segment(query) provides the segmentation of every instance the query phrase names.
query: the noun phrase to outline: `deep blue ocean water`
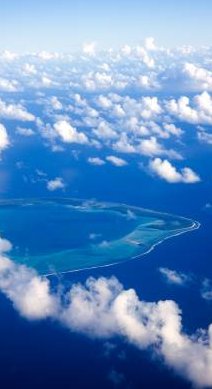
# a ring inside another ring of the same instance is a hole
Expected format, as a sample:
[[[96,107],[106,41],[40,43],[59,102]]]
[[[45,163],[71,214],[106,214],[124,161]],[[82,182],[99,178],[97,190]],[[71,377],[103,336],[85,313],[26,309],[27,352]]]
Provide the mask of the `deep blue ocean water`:
[[[79,335],[74,334],[54,323],[50,322],[31,323],[19,317],[7,300],[1,295],[1,318],[0,325],[1,331],[4,335],[0,352],[1,372],[0,382],[3,388],[15,387],[19,389],[26,388],[48,387],[55,388],[110,388],[114,387],[108,377],[112,368],[126,376],[126,388],[129,384],[134,388],[156,388],[159,381],[162,388],[190,388],[191,385],[175,375],[160,363],[153,361],[147,352],[141,352],[118,339],[111,339],[114,348],[108,357],[105,351],[105,347],[102,341],[95,341]],[[150,301],[162,299],[174,299],[179,304],[183,311],[183,322],[186,329],[191,332],[199,327],[205,328],[210,322],[212,314],[211,304],[200,297],[200,282],[206,277],[212,277],[211,257],[212,252],[211,235],[212,222],[211,217],[203,208],[205,199],[202,195],[201,207],[197,206],[195,211],[194,196],[192,199],[184,197],[179,205],[175,207],[171,198],[164,197],[163,192],[157,192],[157,196],[150,190],[149,201],[141,202],[140,205],[149,206],[154,203],[156,209],[169,209],[172,213],[176,207],[182,215],[191,216],[201,222],[200,229],[172,239],[165,242],[140,260],[136,260],[111,267],[85,271],[63,275],[63,283],[84,282],[89,275],[96,277],[114,275],[124,284],[125,288],[134,287],[140,297]],[[165,284],[158,271],[159,266],[166,266],[180,271],[192,273],[196,282],[188,287],[181,288]],[[129,197],[129,193],[120,193],[124,202]],[[173,191],[180,196],[181,187],[174,187]],[[114,193],[115,198],[119,189],[114,187]]]
[[[147,352],[141,352],[119,339],[110,340],[114,347],[109,357],[106,352],[106,342],[91,340],[84,336],[73,334],[56,324],[49,321],[37,323],[29,322],[19,317],[9,302],[2,295],[0,307],[1,313],[0,329],[4,334],[0,351],[1,373],[0,382],[2,387],[31,388],[43,387],[64,388],[96,388],[100,387],[109,388],[113,386],[108,378],[109,372],[113,369],[125,375],[127,383],[131,383],[134,388],[146,387],[155,388],[159,381],[163,388],[190,388],[190,384],[177,377],[161,364],[153,360]],[[84,282],[89,275],[96,277],[116,275],[126,288],[131,287],[135,288],[141,298],[151,301],[170,298],[176,300],[184,312],[183,321],[186,329],[191,332],[200,326],[204,327],[209,324],[211,315],[211,305],[200,297],[199,284],[201,278],[212,276],[211,268],[209,269],[208,256],[211,256],[211,246],[210,237],[206,231],[212,227],[211,222],[207,216],[202,218],[202,228],[198,230],[172,239],[165,242],[148,255],[139,260],[132,261],[112,267],[67,274],[63,276],[63,283]],[[165,284],[158,271],[158,266],[165,266],[186,272],[192,272],[197,278],[192,286],[181,288]],[[204,242],[205,248],[201,249],[200,242]],[[57,282],[56,278],[53,282]]]
[[[18,140],[16,149],[8,149],[7,156],[1,165],[2,181],[1,190],[1,198],[25,198],[46,197],[47,193],[42,182],[33,183],[34,169],[44,169],[50,178],[62,174],[69,185],[66,191],[66,196],[122,203],[180,215],[199,221],[202,228],[166,241],[149,254],[138,260],[134,260],[110,267],[86,270],[81,272],[66,274],[62,276],[63,283],[69,285],[75,282],[84,282],[88,276],[116,276],[126,289],[131,287],[135,289],[140,297],[148,301],[156,301],[160,299],[174,299],[183,311],[183,324],[188,334],[200,327],[206,328],[212,317],[212,303],[201,298],[200,289],[204,278],[212,278],[212,241],[211,237],[212,225],[212,215],[204,206],[212,200],[211,172],[212,160],[211,150],[206,146],[197,148],[190,135],[186,151],[188,156],[186,163],[199,171],[203,181],[197,185],[171,184],[149,177],[137,164],[144,161],[137,156],[128,166],[119,169],[109,165],[99,168],[88,164],[85,159],[92,154],[87,148],[73,147],[80,152],[78,161],[69,151],[62,153],[53,153],[34,139]],[[86,337],[72,333],[51,321],[29,322],[21,318],[5,297],[1,294],[0,313],[0,329],[2,334],[0,352],[0,386],[5,389],[48,388],[94,389],[115,387],[108,378],[113,369],[126,377],[122,387],[135,389],[160,387],[164,389],[189,389],[191,385],[153,359],[148,352],[141,352],[120,339],[111,339],[112,348],[105,341],[91,340]],[[159,267],[166,267],[191,274],[194,282],[184,287],[179,287],[165,283],[158,270]],[[23,161],[24,169],[18,169],[16,163]],[[185,129],[189,135],[192,127],[184,125]],[[58,283],[56,276],[51,282]],[[53,198],[54,194],[48,194],[49,198]],[[37,153],[39,159],[33,157]],[[108,355],[108,348],[112,350]]]

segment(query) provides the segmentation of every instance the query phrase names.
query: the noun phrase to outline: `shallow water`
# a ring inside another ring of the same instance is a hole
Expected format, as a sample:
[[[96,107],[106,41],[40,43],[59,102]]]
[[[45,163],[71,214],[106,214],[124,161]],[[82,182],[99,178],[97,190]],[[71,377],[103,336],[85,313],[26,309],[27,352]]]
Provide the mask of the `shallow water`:
[[[14,246],[9,256],[18,263],[23,263],[35,268],[41,273],[49,274],[59,272],[66,272],[102,266],[106,266],[140,256],[146,253],[163,240],[178,234],[197,228],[198,224],[192,220],[173,215],[156,212],[126,205],[74,199],[64,199],[46,200],[41,199],[37,200],[14,200],[0,201],[0,233],[2,237],[11,241]]]

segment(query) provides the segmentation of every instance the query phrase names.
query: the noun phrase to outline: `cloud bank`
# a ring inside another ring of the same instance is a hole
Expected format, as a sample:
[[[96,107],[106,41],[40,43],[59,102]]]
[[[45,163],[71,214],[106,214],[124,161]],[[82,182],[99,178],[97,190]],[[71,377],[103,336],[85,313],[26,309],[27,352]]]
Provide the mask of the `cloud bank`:
[[[175,301],[169,300],[154,302],[148,302],[140,299],[134,289],[125,290],[123,286],[115,277],[107,278],[101,277],[97,279],[89,277],[85,284],[77,283],[64,293],[59,286],[58,291],[53,291],[48,278],[38,275],[35,270],[11,261],[5,253],[11,249],[11,243],[1,238],[0,243],[1,250],[0,265],[0,289],[12,303],[15,309],[24,317],[29,320],[39,320],[49,318],[57,320],[72,331],[79,332],[94,338],[107,339],[118,336],[142,350],[149,349],[168,366],[198,387],[212,386],[212,324],[205,330],[200,330],[193,334],[189,335],[184,332],[182,324],[182,313]]]
[[[185,46],[171,49],[157,46],[153,37],[148,37],[143,43],[131,46],[127,43],[118,49],[101,49],[93,42],[86,42],[77,53],[60,53],[43,51],[18,55],[7,51],[0,53],[1,74],[0,87],[2,94],[0,101],[0,116],[2,123],[9,131],[10,145],[20,147],[20,134],[25,148],[34,142],[50,148],[52,152],[70,152],[83,149],[78,160],[101,167],[106,162],[116,167],[122,163],[116,159],[123,160],[125,164],[136,163],[137,169],[141,164],[146,167],[145,172],[151,177],[157,176],[169,184],[173,183],[196,184],[200,182],[199,172],[193,172],[191,158],[187,163],[186,159],[190,156],[189,144],[196,144],[198,148],[210,147],[212,143],[211,125],[212,121],[212,96],[211,47],[194,48]],[[175,161],[183,161],[182,166],[176,167]],[[27,123],[16,123],[14,132],[14,121]],[[202,170],[200,165],[197,170]]]

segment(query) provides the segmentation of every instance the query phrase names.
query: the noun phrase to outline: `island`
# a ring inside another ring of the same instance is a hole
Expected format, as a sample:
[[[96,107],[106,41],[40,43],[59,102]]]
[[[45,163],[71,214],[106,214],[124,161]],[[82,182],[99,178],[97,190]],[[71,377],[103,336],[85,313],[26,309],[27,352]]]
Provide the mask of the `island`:
[[[28,199],[0,200],[0,231],[1,237],[10,240],[13,246],[10,254],[11,260],[34,268],[41,274],[47,275],[80,270],[116,264],[132,259],[137,259],[148,253],[158,244],[171,237],[199,228],[199,222],[183,217],[124,204],[101,202],[94,200],[90,200],[67,198],[57,199]]]

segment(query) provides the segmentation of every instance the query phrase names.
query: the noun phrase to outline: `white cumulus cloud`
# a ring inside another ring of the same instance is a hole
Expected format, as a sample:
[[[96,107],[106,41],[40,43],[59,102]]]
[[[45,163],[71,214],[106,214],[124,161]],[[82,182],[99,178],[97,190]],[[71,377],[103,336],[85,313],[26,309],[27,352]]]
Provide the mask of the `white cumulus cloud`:
[[[27,111],[21,104],[6,104],[1,98],[0,100],[0,117],[8,119],[11,119],[23,121],[33,121],[35,120],[35,116]]]
[[[60,120],[54,124],[54,128],[56,132],[60,137],[63,142],[68,143],[73,143],[86,144],[88,143],[88,139],[86,135],[83,133],[82,132],[78,132],[76,128],[71,125],[70,123],[65,120]]]
[[[65,184],[63,179],[60,177],[56,177],[55,179],[47,181],[47,188],[49,191],[53,191],[61,189],[64,189],[65,188]]]
[[[105,163],[106,162],[102,159],[98,157],[89,157],[88,160],[89,163],[93,165],[100,166],[104,165]]]
[[[6,129],[4,125],[2,124],[0,124],[0,152],[7,148],[10,144],[10,142],[8,134]]]
[[[170,183],[182,183],[189,184],[196,183],[200,181],[200,177],[191,169],[187,167],[184,167],[181,171],[177,171],[176,167],[171,164],[168,160],[163,160],[159,158],[155,158],[155,159],[150,161],[149,166],[150,171],[152,172],[161,178]]]

